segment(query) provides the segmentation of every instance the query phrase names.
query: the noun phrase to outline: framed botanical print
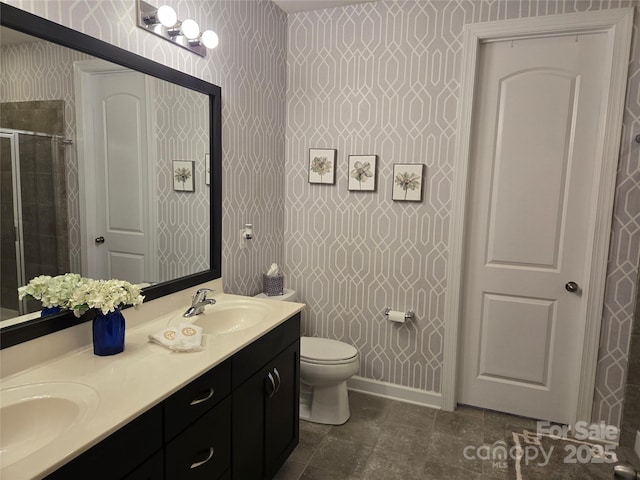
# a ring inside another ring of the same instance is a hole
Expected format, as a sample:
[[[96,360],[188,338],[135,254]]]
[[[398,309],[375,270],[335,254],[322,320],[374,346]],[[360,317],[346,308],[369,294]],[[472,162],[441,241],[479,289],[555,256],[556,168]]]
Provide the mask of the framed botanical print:
[[[353,191],[375,191],[376,187],[376,171],[377,155],[350,155],[348,167],[349,169],[348,190]]]
[[[323,149],[309,148],[309,183],[318,184],[335,184],[335,169],[336,155],[337,151],[334,149]]]
[[[424,168],[424,164],[394,164],[393,171],[393,177],[392,200],[401,201],[422,201],[423,174]]]
[[[173,185],[174,191],[192,192],[195,191],[194,184],[195,186],[194,177],[194,161],[181,161],[177,160],[173,162]]]

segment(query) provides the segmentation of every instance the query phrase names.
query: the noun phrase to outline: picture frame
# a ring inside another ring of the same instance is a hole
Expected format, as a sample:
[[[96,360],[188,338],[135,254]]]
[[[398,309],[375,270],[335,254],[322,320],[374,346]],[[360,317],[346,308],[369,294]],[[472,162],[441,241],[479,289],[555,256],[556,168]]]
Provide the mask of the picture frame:
[[[195,192],[194,169],[194,161],[173,160],[172,164],[173,172],[173,190],[179,192]]]
[[[310,148],[309,151],[308,166],[309,170],[308,181],[311,184],[327,184],[331,185],[335,184],[336,157],[337,151],[336,149],[326,149]]]
[[[348,160],[348,191],[376,191],[377,167],[377,155],[370,155],[349,155]]]
[[[424,164],[394,164],[393,169],[392,201],[407,201],[422,202],[422,193],[424,181]]]

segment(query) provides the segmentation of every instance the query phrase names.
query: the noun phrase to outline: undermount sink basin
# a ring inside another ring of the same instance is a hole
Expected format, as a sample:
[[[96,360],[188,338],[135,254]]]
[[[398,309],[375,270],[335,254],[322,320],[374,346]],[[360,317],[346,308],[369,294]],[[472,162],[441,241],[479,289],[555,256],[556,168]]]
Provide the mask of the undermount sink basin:
[[[207,306],[204,313],[188,319],[182,318],[174,318],[170,321],[170,325],[175,325],[183,321],[190,321],[204,329],[203,333],[216,335],[234,333],[253,327],[265,319],[267,312],[265,306],[258,302],[253,302],[250,300],[232,300],[218,303],[211,306]]]
[[[0,393],[0,466],[5,467],[25,458],[61,437],[68,432],[72,432],[74,426],[82,424],[85,419],[95,411],[99,403],[99,397],[94,389],[84,384],[69,382],[44,382],[42,383],[29,384],[3,389]]]

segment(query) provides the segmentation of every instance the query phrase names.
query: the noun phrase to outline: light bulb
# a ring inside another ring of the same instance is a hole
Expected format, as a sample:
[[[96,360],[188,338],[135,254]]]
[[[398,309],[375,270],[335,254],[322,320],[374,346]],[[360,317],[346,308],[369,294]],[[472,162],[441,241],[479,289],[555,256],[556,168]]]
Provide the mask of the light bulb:
[[[163,5],[158,8],[157,13],[157,18],[160,23],[164,26],[168,28],[172,27],[176,24],[177,20],[177,15],[174,9],[167,5]]]
[[[201,41],[203,45],[207,48],[214,48],[219,44],[219,39],[217,35],[214,31],[210,30],[205,30],[201,36]]]
[[[198,24],[193,19],[188,19],[183,21],[180,28],[183,34],[186,38],[190,40],[194,40],[198,38],[200,31]]]

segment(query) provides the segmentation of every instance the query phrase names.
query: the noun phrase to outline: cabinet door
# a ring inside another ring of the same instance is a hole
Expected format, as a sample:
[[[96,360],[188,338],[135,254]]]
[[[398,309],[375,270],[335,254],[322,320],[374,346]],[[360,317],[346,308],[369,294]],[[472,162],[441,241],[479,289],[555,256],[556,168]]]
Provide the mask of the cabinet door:
[[[298,443],[299,435],[299,339],[288,347],[233,392],[233,428],[232,473],[235,480],[260,480],[273,477]]]
[[[232,433],[232,477],[237,480],[262,480],[265,476],[264,450],[265,446],[264,435],[265,413],[265,393],[267,386],[267,373],[265,369],[261,369],[233,391]]]
[[[265,434],[266,462],[267,477],[271,478],[284,463],[298,443],[299,437],[299,340],[292,344],[281,353],[268,365],[267,370],[275,377],[276,389],[272,396],[267,389]]]

